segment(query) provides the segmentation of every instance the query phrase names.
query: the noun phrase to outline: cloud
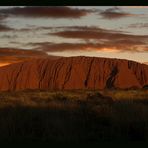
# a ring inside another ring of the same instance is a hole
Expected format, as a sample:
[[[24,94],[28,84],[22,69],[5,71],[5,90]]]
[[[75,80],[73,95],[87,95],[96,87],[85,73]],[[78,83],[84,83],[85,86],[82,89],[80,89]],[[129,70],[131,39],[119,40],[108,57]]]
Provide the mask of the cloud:
[[[4,15],[14,16],[29,17],[34,17],[32,18],[38,17],[42,17],[59,18],[79,18],[85,16],[89,13],[93,11],[85,9],[83,9],[74,8],[63,6],[28,6],[26,7],[18,7],[3,9],[0,10],[0,13]]]
[[[106,19],[117,19],[131,16],[136,16],[138,15],[134,14],[127,13],[123,11],[117,7],[112,7],[114,8],[110,8],[105,10],[101,12],[100,13],[101,16]]]
[[[137,23],[133,24],[131,24],[127,27],[132,28],[148,28],[148,23]]]
[[[10,31],[15,30],[13,28],[9,27],[6,25],[0,24],[0,32],[5,31]]]
[[[42,50],[47,52],[48,51],[52,52],[59,51],[64,51],[79,50],[85,50],[89,48],[89,47],[93,48],[91,47],[97,47],[98,45],[96,46],[95,44],[91,43],[86,43],[88,44],[84,43],[56,43],[46,42],[42,42],[40,43],[32,43],[28,44],[31,45],[35,47],[34,49],[38,50]]]
[[[0,14],[0,21],[2,21],[8,17],[5,15]]]
[[[100,50],[113,51],[122,51],[122,52],[126,51],[135,52],[139,52],[148,51],[148,36],[146,35],[135,35],[129,34],[126,32],[119,31],[113,30],[109,30],[96,27],[78,26],[71,26],[67,27],[59,27],[54,33],[50,33],[50,35],[56,35],[56,36],[68,39],[72,38],[73,39],[80,39],[79,42],[75,42],[69,43],[68,42],[62,43],[40,42],[42,43],[32,43],[26,44],[36,49],[40,50],[53,52],[58,51],[73,51],[84,50],[82,51],[91,50]]]
[[[34,49],[37,50],[39,50],[47,52],[55,52],[70,51],[87,51],[100,50],[104,50],[106,48],[111,47],[108,43],[108,45],[97,43],[56,43],[46,42],[43,42],[39,43],[31,43],[29,44],[35,47]],[[111,48],[108,50],[112,50]]]
[[[148,8],[148,6],[121,6],[119,7],[126,8],[134,8],[139,9]]]
[[[141,42],[144,44],[146,40],[147,42],[148,40],[148,35],[134,35],[125,33],[121,31],[110,30],[94,27],[77,27],[73,26],[75,27],[68,27],[70,28],[63,27],[65,28],[61,31],[57,31],[49,34],[54,35],[65,38],[71,38],[87,40],[91,39],[100,40],[106,40],[111,41],[109,40],[118,41],[127,41],[124,43],[135,42],[135,44]]]
[[[33,43],[28,44],[34,46],[35,51],[36,50],[39,50],[47,52],[71,51],[97,51],[104,50],[108,52],[112,51],[121,52],[127,51],[130,52],[137,52],[148,51],[148,47],[146,46],[142,46],[144,45],[140,42],[136,44],[134,43],[136,42],[130,42],[130,41],[125,44],[125,42],[123,41],[107,41],[109,42],[99,43],[53,43],[49,42]]]
[[[8,48],[0,48],[0,63],[4,65],[5,64],[14,63],[30,59],[35,58],[45,57],[48,56],[45,52],[41,51],[28,50],[24,49]]]
[[[29,32],[32,31],[30,32],[35,32],[43,30],[53,30],[57,27],[51,27],[47,26],[49,27],[43,26],[37,26],[33,25],[31,26],[27,26],[29,27],[19,29],[15,29],[15,32]]]
[[[4,39],[11,39],[18,38],[18,35],[14,34],[10,35],[5,34],[0,36]],[[14,43],[19,44],[19,42],[11,41],[8,42],[10,43]]]

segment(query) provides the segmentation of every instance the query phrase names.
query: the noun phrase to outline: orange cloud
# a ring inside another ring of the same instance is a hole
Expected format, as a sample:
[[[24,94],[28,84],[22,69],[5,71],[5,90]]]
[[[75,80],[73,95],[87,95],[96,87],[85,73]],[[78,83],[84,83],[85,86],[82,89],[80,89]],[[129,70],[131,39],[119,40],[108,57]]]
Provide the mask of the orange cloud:
[[[133,52],[137,52],[148,51],[148,48],[145,46],[141,45],[137,45],[130,43],[122,42],[124,43],[117,42],[107,41],[109,42],[101,43],[52,43],[48,42],[36,43],[30,43],[30,45],[34,46],[34,49],[40,50],[48,52],[66,51],[80,51],[99,50],[111,51],[122,52],[126,51]]]
[[[46,57],[48,56],[45,52],[41,51],[28,50],[22,49],[6,48],[0,48],[0,66],[8,65],[9,64],[18,62],[23,61],[30,59],[37,58]]]

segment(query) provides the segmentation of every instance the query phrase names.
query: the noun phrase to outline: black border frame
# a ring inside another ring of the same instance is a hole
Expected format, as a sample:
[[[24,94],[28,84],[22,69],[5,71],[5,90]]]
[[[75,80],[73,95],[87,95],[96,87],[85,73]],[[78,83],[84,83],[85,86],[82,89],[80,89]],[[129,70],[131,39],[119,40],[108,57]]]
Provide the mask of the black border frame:
[[[0,5],[9,6],[43,6],[47,5],[52,6],[96,6],[94,5],[103,6],[146,6],[148,5],[148,1],[146,0],[0,0]],[[147,5],[146,3],[147,1]]]

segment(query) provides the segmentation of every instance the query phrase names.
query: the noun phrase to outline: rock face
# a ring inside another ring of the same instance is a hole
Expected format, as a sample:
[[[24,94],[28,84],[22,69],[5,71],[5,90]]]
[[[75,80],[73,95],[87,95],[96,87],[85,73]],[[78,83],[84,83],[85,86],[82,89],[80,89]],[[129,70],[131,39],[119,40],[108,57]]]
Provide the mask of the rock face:
[[[8,90],[12,90],[35,89],[48,89],[52,90],[75,89],[102,89],[109,88],[107,89],[116,88],[124,89],[135,88],[142,88],[148,85],[148,65],[142,64],[136,62],[125,60],[113,59],[105,58],[83,57],[70,57],[66,58],[65,57],[53,60],[48,59],[40,59],[32,60],[25,62],[18,63],[6,66],[0,68],[0,91]]]

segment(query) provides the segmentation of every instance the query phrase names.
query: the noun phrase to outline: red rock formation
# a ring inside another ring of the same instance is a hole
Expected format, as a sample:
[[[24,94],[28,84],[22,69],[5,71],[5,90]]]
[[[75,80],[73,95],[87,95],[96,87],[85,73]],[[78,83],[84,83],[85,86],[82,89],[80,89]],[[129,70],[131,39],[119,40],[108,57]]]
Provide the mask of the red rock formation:
[[[132,88],[141,88],[148,85],[148,65],[142,64],[136,62],[125,60],[114,59],[104,58],[82,57],[72,57],[66,58],[62,58],[53,60],[48,59],[40,59],[32,60],[25,62],[18,63],[6,66],[0,68],[0,90],[11,90],[34,89],[53,89],[51,90],[60,89],[60,90],[67,89],[90,89],[119,88],[123,89]]]

